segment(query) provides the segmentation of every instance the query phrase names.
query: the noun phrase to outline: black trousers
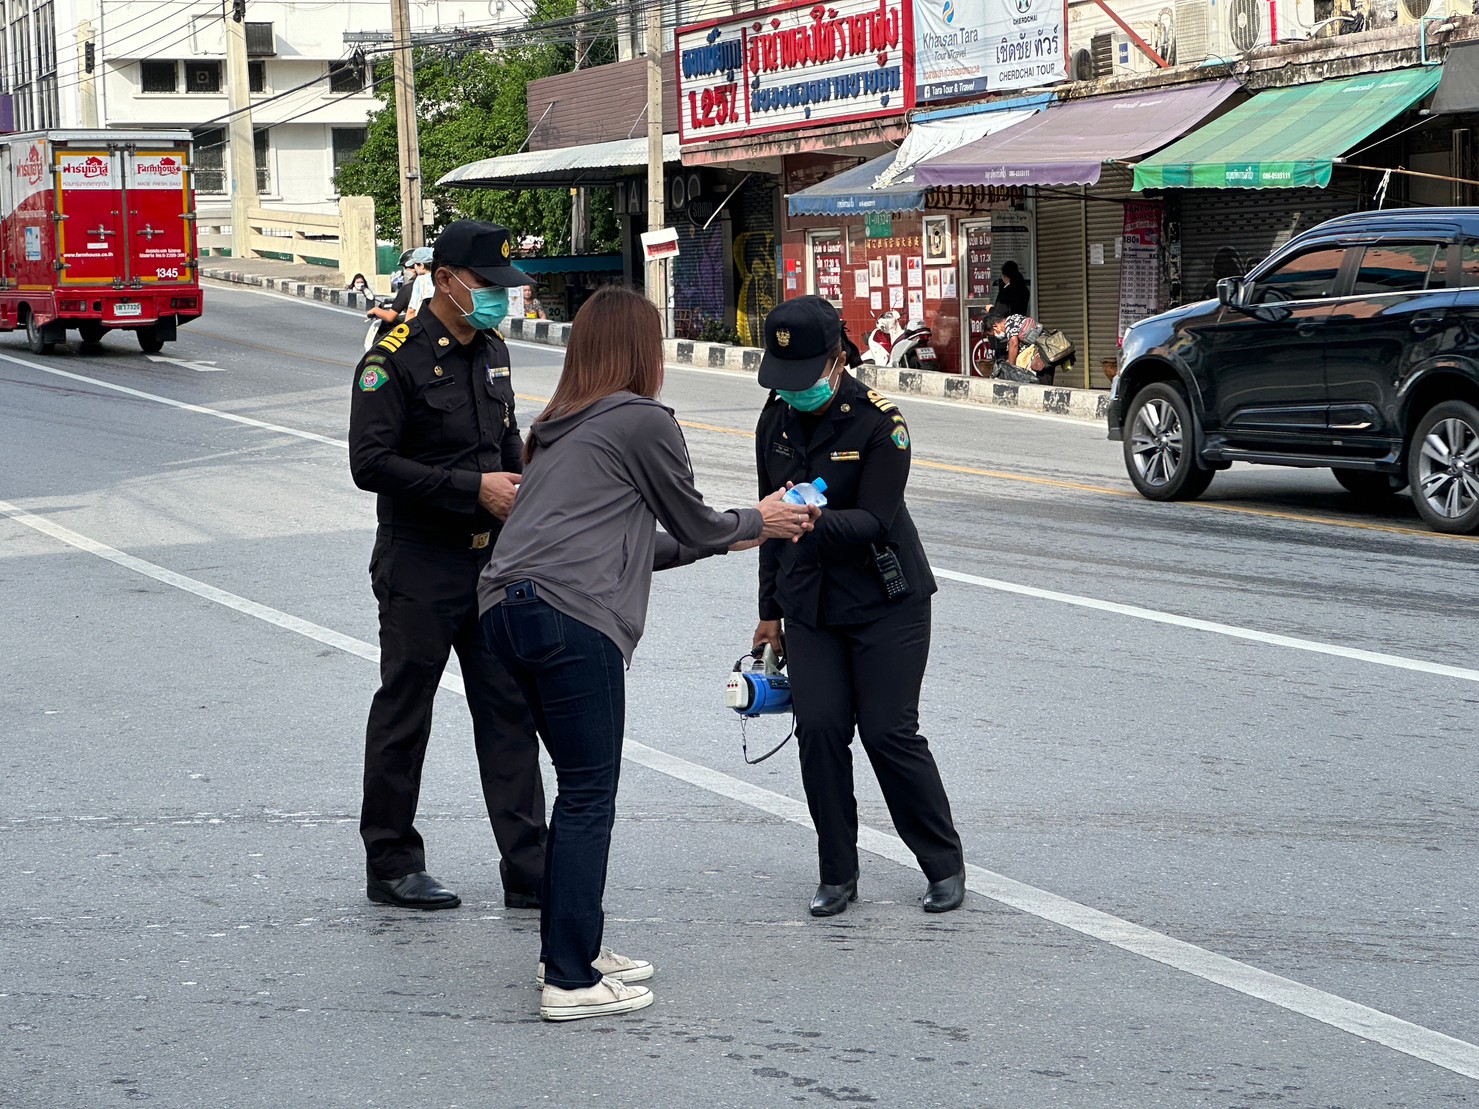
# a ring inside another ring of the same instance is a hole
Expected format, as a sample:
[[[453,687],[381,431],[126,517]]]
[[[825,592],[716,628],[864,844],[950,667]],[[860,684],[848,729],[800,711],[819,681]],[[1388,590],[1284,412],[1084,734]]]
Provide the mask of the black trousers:
[[[817,627],[786,621],[787,669],[791,677],[802,779],[819,844],[820,882],[834,885],[851,880],[859,871],[857,845],[858,819],[853,784],[851,744],[855,725],[878,780],[895,828],[931,882],[951,876],[963,869],[963,852],[940,775],[925,738],[918,734],[918,703],[929,649],[931,606],[928,600],[908,604],[869,624],[840,627]]]
[[[486,645],[478,622],[477,579],[491,551],[451,548],[379,534],[371,561],[371,577],[380,617],[381,685],[372,702],[367,728],[361,829],[370,873],[385,880],[426,869],[423,839],[414,824],[436,690],[452,650],[457,652],[473,722],[474,742],[489,819],[502,857],[500,869],[506,891],[537,893],[542,883],[546,832],[544,791],[538,763],[538,741],[532,717],[515,682]]]

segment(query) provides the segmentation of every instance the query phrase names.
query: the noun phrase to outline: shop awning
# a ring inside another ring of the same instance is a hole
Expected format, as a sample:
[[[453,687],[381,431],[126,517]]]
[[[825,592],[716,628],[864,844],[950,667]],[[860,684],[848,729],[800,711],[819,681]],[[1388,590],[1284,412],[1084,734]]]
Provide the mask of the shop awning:
[[[601,273],[620,273],[623,269],[623,255],[616,253],[612,254],[578,255],[545,257],[517,258],[513,260],[514,267],[529,276],[541,276],[553,274]]]
[[[788,209],[792,216],[924,210],[927,187],[916,182],[914,169],[918,162],[1026,121],[1037,113],[1034,109],[993,112],[914,125],[899,149],[788,196]]]
[[[996,185],[1001,186],[1095,184],[1105,162],[1139,159],[1177,139],[1213,114],[1240,89],[1237,81],[1225,80],[1144,92],[1091,98],[1053,105],[1025,123],[921,162],[916,169],[915,180],[923,185]]]
[[[1479,112],[1479,43],[1467,43],[1455,46],[1451,49],[1442,67],[1442,75],[1432,106],[1433,114],[1454,114]]]
[[[647,138],[639,138],[500,156],[473,162],[448,172],[437,183],[441,185],[494,189],[520,189],[534,187],[570,187],[576,185],[598,187],[610,184],[648,165]],[[678,135],[664,135],[664,161],[673,163],[679,160]]]
[[[1435,67],[1338,79],[1262,92],[1136,167],[1133,188],[1259,188],[1324,187],[1330,183],[1333,164],[1341,155],[1431,93],[1439,85],[1440,71]]]

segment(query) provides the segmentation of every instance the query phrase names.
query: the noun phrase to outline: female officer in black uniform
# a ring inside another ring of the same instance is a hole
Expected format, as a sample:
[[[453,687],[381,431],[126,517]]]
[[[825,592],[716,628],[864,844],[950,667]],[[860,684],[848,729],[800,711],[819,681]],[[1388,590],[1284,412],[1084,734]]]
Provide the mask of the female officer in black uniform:
[[[911,459],[908,427],[895,405],[848,374],[839,317],[830,302],[809,295],[786,302],[769,314],[759,383],[773,390],[755,432],[759,486],[763,494],[786,483],[826,479],[828,503],[812,531],[797,543],[769,541],[761,549],[757,646],[767,643],[786,657],[795,707],[802,779],[819,841],[820,885],[809,909],[816,917],[839,914],[858,896],[857,816],[850,747],[855,723],[896,827],[929,881],[923,908],[929,912],[950,912],[964,901],[963,852],[936,764],[917,727],[919,696],[929,648],[931,597],[937,587],[903,498]]]

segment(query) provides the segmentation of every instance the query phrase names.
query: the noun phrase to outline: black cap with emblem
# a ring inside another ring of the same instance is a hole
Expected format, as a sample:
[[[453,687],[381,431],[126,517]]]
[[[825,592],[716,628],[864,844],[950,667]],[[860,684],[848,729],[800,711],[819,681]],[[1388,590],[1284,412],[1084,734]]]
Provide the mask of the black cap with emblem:
[[[818,296],[808,295],[785,301],[770,312],[765,322],[765,350],[758,374],[758,383],[764,388],[796,391],[807,389],[818,381],[831,364],[841,337],[841,322],[836,308],[827,300]]]
[[[491,284],[504,287],[519,287],[529,283],[528,277],[511,263],[512,249],[510,231],[487,221],[458,220],[449,224],[438,237],[434,246],[434,265],[443,264],[470,270]]]

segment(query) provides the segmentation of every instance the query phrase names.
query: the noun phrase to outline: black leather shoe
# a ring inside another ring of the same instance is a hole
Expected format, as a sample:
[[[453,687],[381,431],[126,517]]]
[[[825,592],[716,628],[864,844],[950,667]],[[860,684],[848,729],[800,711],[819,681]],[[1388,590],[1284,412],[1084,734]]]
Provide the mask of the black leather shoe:
[[[542,906],[540,895],[533,893],[519,892],[506,890],[504,896],[505,907],[509,909],[521,909],[540,910]]]
[[[380,879],[370,875],[367,884],[367,897],[373,902],[423,910],[435,910],[455,908],[461,904],[460,897],[426,872],[422,871],[391,879]]]
[[[810,904],[810,914],[819,917],[835,916],[845,911],[849,903],[858,900],[858,881],[856,877],[848,882],[840,884],[820,884]]]
[[[952,911],[964,904],[966,871],[962,870],[956,875],[930,883],[923,900],[923,908],[925,912],[940,913]]]

